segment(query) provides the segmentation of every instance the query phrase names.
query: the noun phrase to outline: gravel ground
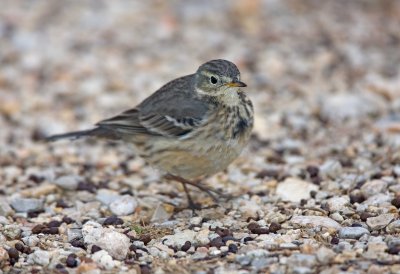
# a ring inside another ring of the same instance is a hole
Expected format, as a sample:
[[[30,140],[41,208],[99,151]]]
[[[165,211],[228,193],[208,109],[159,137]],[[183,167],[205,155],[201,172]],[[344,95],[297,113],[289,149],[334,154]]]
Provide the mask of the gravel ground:
[[[3,1],[0,14],[0,273],[325,273],[400,273],[400,98],[400,1],[294,1],[263,0],[242,1],[25,1]],[[256,110],[254,134],[247,150],[227,170],[203,181],[235,197],[216,206],[208,196],[193,189],[197,202],[209,207],[194,214],[185,208],[186,200],[180,184],[164,181],[158,173],[122,144],[88,141],[46,143],[41,141],[43,136],[70,130],[87,128],[99,120],[131,108],[167,81],[195,71],[200,64],[215,57],[234,61],[239,67]]]

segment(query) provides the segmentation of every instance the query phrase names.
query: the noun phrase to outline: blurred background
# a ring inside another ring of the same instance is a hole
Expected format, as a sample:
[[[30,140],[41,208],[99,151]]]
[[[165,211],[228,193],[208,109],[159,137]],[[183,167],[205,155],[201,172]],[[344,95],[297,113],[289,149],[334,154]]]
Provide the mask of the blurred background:
[[[304,145],[339,143],[342,137],[346,141],[358,126],[368,131],[372,128],[393,133],[398,130],[396,114],[400,108],[399,94],[400,80],[399,68],[400,60],[400,2],[393,0],[322,1],[312,0],[186,1],[42,1],[38,0],[24,1],[2,1],[0,13],[0,137],[2,153],[31,145],[43,136],[69,130],[87,128],[99,120],[134,106],[169,80],[195,71],[199,65],[211,59],[220,58],[231,60],[239,66],[243,79],[248,85],[247,90],[255,103],[256,113],[255,137],[262,141],[277,142],[277,150],[283,138],[302,139]]]

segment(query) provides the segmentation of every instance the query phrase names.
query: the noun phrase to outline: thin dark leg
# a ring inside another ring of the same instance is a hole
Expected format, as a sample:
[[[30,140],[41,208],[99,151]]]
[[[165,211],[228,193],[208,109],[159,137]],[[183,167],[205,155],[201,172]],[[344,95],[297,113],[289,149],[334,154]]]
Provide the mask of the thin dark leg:
[[[167,174],[165,177],[166,179],[173,180],[177,181],[181,183],[185,186],[186,185],[190,185],[197,188],[206,193],[212,198],[214,202],[218,204],[219,202],[219,198],[221,197],[226,198],[230,198],[218,191],[211,188],[209,188],[200,184],[201,183],[192,182],[178,176],[173,175],[171,174]]]
[[[187,197],[188,201],[188,207],[194,212],[196,210],[202,209],[200,205],[195,203],[192,198],[189,192],[186,184],[184,183],[182,183],[183,187]]]

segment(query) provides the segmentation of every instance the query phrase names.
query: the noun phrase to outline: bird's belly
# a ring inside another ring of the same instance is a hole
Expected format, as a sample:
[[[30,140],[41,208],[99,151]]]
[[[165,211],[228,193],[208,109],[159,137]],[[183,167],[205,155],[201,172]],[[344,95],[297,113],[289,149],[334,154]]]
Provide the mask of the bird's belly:
[[[164,144],[164,140],[153,144],[158,147],[150,157],[144,156],[149,163],[154,166],[165,172],[188,179],[192,179],[197,177],[211,175],[223,170],[235,159],[236,159],[244,146],[237,143],[231,142],[230,143],[218,141],[214,142],[202,143],[197,138],[194,140],[181,140],[178,145]]]

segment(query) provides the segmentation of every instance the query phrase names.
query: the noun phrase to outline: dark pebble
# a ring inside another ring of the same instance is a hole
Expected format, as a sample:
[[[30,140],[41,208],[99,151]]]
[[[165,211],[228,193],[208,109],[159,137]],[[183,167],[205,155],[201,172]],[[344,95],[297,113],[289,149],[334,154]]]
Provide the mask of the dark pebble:
[[[63,265],[59,263],[57,264],[56,264],[55,268],[58,269],[64,269],[64,265]]]
[[[58,200],[56,204],[56,207],[62,208],[66,208],[70,207],[65,201],[61,199],[62,200]]]
[[[129,250],[135,252],[137,250],[136,246],[132,244],[131,246],[130,244]]]
[[[62,222],[67,223],[65,224],[70,224],[75,222],[73,219],[67,216],[64,216],[62,220]]]
[[[249,236],[247,238],[246,236],[243,240],[244,243],[246,243],[250,241],[253,241],[253,238]]]
[[[87,191],[93,193],[95,193],[97,188],[93,183],[87,182],[79,182],[77,189],[78,190],[83,191]]]
[[[50,234],[54,235],[59,234],[59,228],[57,227],[50,227],[49,230],[49,234]]]
[[[306,170],[309,173],[310,177],[314,177],[318,176],[319,172],[319,168],[316,166],[311,166],[311,165],[307,167]]]
[[[215,232],[221,237],[232,236],[232,232],[228,229],[224,228],[216,228]]]
[[[35,226],[32,229],[32,233],[34,234],[38,234],[43,233],[43,231],[48,227],[42,224],[40,224]]]
[[[123,220],[122,219],[117,217],[118,216],[111,216],[107,218],[106,219],[103,224],[104,225],[121,225],[123,224]]]
[[[214,238],[214,239],[210,241],[210,246],[220,248],[222,246],[224,246],[224,243],[221,237],[218,237]]]
[[[101,250],[102,250],[99,246],[95,245],[94,244],[91,248],[91,253],[93,254]]]
[[[49,222],[47,226],[51,228],[52,227],[56,227],[58,228],[61,224],[61,222],[59,221],[53,220]]]
[[[339,243],[339,238],[335,237],[334,236],[331,240],[331,244],[336,245]]]
[[[70,268],[73,268],[77,266],[78,265],[78,261],[76,259],[76,254],[71,254],[69,255],[68,256],[66,262],[66,266]]]
[[[396,245],[390,246],[388,250],[388,253],[394,255],[396,255],[400,253],[400,245],[398,244]]]
[[[279,174],[279,171],[277,170],[271,170],[273,169],[269,170],[265,169],[266,170],[261,170],[257,175],[256,173],[256,178],[260,179],[264,179],[265,177],[274,178],[278,178]]]
[[[83,240],[80,240],[76,239],[74,240],[71,242],[70,242],[72,246],[80,248],[85,249],[85,246]]]
[[[19,253],[17,249],[15,248],[11,248],[8,250],[8,254],[10,258],[16,260],[14,261],[18,261],[19,257]]]
[[[253,233],[256,234],[267,234],[269,233],[269,229],[267,228],[256,228],[250,231]]]
[[[391,202],[391,204],[397,208],[400,208],[400,196],[398,196],[394,198]]]
[[[228,249],[229,252],[233,253],[237,253],[238,249],[237,245],[233,244],[229,244]]]
[[[141,265],[140,268],[140,273],[143,274],[150,274],[151,272],[151,268],[147,265]]]
[[[369,217],[371,217],[375,216],[367,212],[362,212],[360,215],[360,219],[365,222]]]
[[[354,204],[355,203],[361,203],[365,201],[366,199],[363,194],[359,191],[352,191],[354,192],[350,193],[350,203]]]
[[[273,222],[272,222],[269,227],[269,232],[274,233],[275,233],[279,230],[281,229],[281,225],[279,223]]]
[[[191,245],[191,242],[190,241],[186,241],[185,243],[181,248],[181,250],[185,252],[190,249]]]
[[[260,227],[258,223],[253,222],[249,224],[248,224],[247,228],[251,231],[253,231],[255,229]]]
[[[15,249],[16,249],[21,252],[24,252],[24,249],[25,247],[22,243],[18,242],[15,244]]]
[[[223,242],[225,243],[230,240],[235,241],[237,241],[237,239],[232,236],[228,235],[230,236],[226,236],[222,238]]]
[[[353,223],[352,225],[351,223],[351,227],[362,227],[362,224],[357,223]]]
[[[148,234],[144,234],[140,236],[139,240],[141,241],[146,245],[152,240],[151,236]]]

